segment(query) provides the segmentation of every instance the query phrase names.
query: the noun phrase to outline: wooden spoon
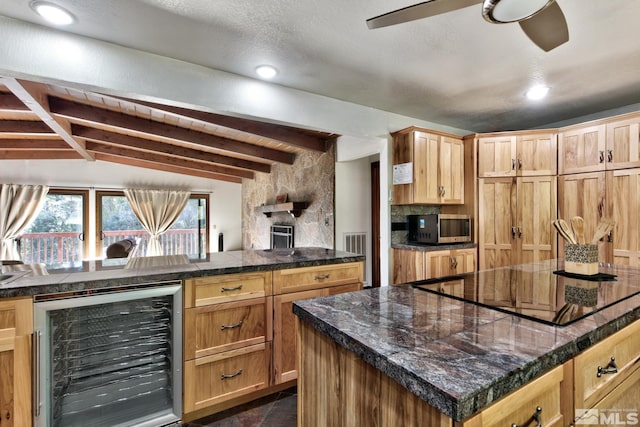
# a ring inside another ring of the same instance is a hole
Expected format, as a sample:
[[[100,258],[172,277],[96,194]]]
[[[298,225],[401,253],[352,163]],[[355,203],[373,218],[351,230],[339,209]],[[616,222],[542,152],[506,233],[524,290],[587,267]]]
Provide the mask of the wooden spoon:
[[[560,235],[569,243],[573,244],[577,243],[572,231],[568,224],[563,219],[559,219],[552,221],[552,223]]]
[[[571,225],[578,244],[586,244],[585,238],[584,229],[584,219],[579,216],[574,216],[571,220]]]

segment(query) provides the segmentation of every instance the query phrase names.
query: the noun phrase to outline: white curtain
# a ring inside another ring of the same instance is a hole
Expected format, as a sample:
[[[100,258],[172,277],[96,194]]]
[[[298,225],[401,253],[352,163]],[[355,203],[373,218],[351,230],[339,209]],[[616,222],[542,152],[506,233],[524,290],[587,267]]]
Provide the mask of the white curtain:
[[[161,190],[125,189],[124,191],[128,201],[141,224],[150,235],[150,239],[147,248],[146,256],[152,256],[163,255],[163,251],[159,241],[159,236],[172,226],[177,219],[187,203],[191,193],[187,191]]]
[[[17,247],[16,240],[20,235],[31,223],[35,218],[42,207],[49,189],[48,186],[40,185],[23,185],[3,184],[0,188],[0,260],[19,260],[20,256]]]

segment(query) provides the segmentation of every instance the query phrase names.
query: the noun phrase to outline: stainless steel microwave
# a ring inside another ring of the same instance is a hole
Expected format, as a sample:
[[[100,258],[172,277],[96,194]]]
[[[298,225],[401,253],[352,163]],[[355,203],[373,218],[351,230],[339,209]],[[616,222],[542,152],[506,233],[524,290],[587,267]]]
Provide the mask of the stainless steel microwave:
[[[471,242],[471,220],[468,215],[448,214],[429,214],[425,215],[410,215],[407,217],[408,233],[408,239],[409,243],[440,244],[467,242]]]

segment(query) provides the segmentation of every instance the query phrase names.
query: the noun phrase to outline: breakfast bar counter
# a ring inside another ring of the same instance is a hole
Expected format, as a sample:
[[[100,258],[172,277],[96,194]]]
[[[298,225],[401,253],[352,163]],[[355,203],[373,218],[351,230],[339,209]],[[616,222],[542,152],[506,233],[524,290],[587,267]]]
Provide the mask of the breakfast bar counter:
[[[566,374],[558,380],[561,394],[573,394],[573,358],[627,328],[640,329],[640,294],[633,291],[621,300],[591,313],[565,326],[558,326],[459,299],[454,296],[440,295],[417,288],[415,283],[359,291],[352,293],[295,302],[293,311],[298,317],[300,346],[299,413],[303,424],[306,417],[331,417],[325,420],[330,426],[339,416],[338,425],[350,417],[356,420],[354,425],[370,422],[380,425],[390,425],[400,421],[423,425],[449,425],[466,420],[547,373],[562,368]],[[601,271],[617,276],[612,289],[619,285],[640,291],[640,269],[617,266],[601,266]],[[519,266],[524,271],[547,276],[562,267],[562,260]],[[617,366],[629,373],[637,372],[640,348],[634,348]],[[564,419],[553,425],[569,425],[574,417],[572,397],[563,401]],[[313,402],[335,399],[344,407],[339,411],[317,409]],[[414,397],[427,407],[422,412],[415,409]],[[404,398],[393,397],[399,391],[409,392]],[[544,425],[548,425],[549,410],[543,413]],[[637,337],[627,340],[636,346]],[[602,360],[603,367],[608,362],[608,356]],[[527,312],[536,308],[527,307],[521,311]],[[384,407],[393,414],[384,414]],[[374,399],[377,392],[381,400]],[[528,417],[536,410],[531,408]]]

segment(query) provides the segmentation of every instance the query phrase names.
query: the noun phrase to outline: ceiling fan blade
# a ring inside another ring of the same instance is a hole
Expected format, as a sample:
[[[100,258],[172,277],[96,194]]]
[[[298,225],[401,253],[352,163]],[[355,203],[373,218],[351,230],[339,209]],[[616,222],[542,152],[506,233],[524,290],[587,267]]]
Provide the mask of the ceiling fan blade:
[[[539,13],[528,19],[519,22],[522,29],[529,38],[533,42],[542,49],[547,52],[565,43],[569,40],[569,34],[566,19],[558,3],[554,2]]]
[[[476,4],[482,3],[482,0],[431,0],[390,12],[368,19],[366,22],[369,29],[384,27],[415,20],[433,16],[449,12]]]

